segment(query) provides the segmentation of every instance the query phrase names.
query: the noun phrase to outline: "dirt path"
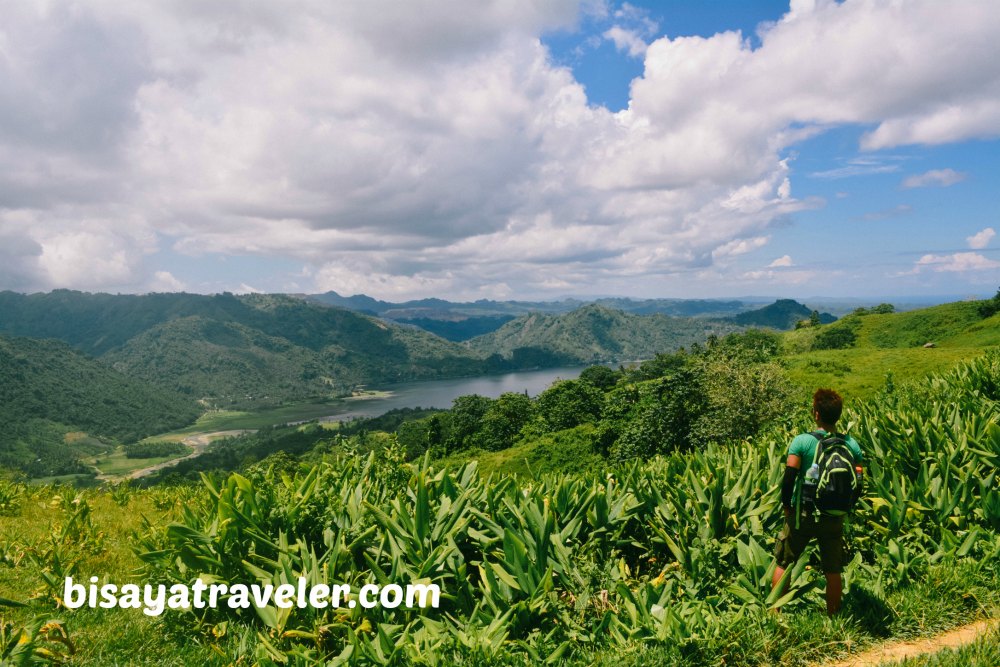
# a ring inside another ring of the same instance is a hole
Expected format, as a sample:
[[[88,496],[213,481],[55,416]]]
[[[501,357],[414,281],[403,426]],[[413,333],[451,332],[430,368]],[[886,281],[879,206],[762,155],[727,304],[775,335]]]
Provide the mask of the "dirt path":
[[[186,456],[157,464],[131,472],[127,478],[136,479],[145,476],[157,471],[174,465],[181,461],[199,456],[208,446],[212,441],[219,438],[237,435],[241,435],[248,432],[252,432],[252,430],[227,430],[193,435],[183,439],[182,443],[193,448],[192,452]]]
[[[832,663],[821,663],[822,667],[873,667],[887,661],[895,662],[925,654],[935,653],[943,649],[956,648],[972,642],[996,625],[997,619],[991,619],[969,624],[937,636],[911,641],[889,643],[857,654],[847,659]]]

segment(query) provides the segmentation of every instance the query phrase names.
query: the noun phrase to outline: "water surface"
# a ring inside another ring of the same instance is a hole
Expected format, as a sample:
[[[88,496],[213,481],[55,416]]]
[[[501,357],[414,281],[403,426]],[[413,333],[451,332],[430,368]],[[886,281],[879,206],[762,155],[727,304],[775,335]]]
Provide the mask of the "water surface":
[[[454,399],[460,396],[475,394],[495,398],[506,392],[516,392],[536,396],[558,379],[575,379],[587,366],[574,366],[465,378],[408,382],[370,388],[390,393],[387,397],[351,399],[319,421],[341,421],[361,417],[375,417],[393,409],[408,408],[450,408]]]

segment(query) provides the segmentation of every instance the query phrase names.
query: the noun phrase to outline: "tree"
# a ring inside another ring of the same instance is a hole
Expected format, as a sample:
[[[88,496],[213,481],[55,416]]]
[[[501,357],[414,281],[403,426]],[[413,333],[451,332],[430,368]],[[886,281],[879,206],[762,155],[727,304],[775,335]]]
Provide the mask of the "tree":
[[[756,363],[750,359],[710,358],[702,362],[698,372],[703,402],[703,411],[695,417],[691,425],[691,446],[700,447],[710,442],[730,442],[754,435],[770,422],[792,412],[794,408],[793,394],[787,375],[776,362]]]
[[[856,343],[857,336],[853,327],[844,325],[834,328],[826,329],[818,334],[813,343],[813,350],[834,349],[844,349],[852,346]]]
[[[622,374],[606,366],[600,365],[594,365],[583,370],[578,379],[583,382],[586,382],[599,389],[606,391],[612,387],[613,388]]]
[[[775,332],[762,329],[752,328],[740,333],[731,333],[724,338],[715,353],[726,357],[739,356],[756,361],[765,361],[772,358],[778,354],[781,348],[781,335]]]
[[[1000,311],[1000,288],[992,299],[981,301],[977,310],[981,318],[988,318]]]
[[[422,455],[430,446],[430,433],[432,421],[439,428],[440,422],[436,415],[426,419],[401,422],[396,432],[398,441],[405,451],[407,460],[412,460]]]
[[[446,454],[446,444],[450,436],[451,428],[451,414],[446,412],[433,415],[427,420],[427,447],[431,452],[432,457],[442,456]]]
[[[583,423],[595,421],[600,417],[603,395],[601,391],[589,383],[571,380],[556,381],[538,397],[538,409],[545,421],[552,430],[561,430],[573,427]]]
[[[817,310],[813,310],[810,315],[809,322],[810,322],[810,326],[815,327],[821,324],[820,316]]]
[[[493,402],[490,398],[475,394],[457,397],[453,402],[453,406],[450,412],[451,416],[451,428],[446,443],[448,453],[470,447],[473,436],[480,430],[481,421]]]
[[[874,314],[891,314],[895,312],[895,308],[892,304],[888,303],[882,303],[872,308],[870,312]]]
[[[496,451],[508,448],[512,445],[523,428],[533,417],[535,413],[535,406],[533,402],[527,395],[514,392],[508,392],[503,394],[495,401],[491,405],[482,418],[480,429],[473,439],[474,445],[490,451]]]
[[[627,418],[621,420],[616,441],[609,447],[612,459],[625,460],[636,457],[645,458],[662,453],[691,449],[690,433],[693,423],[704,412],[704,401],[699,374],[693,365],[688,365],[662,378],[641,387],[639,398]]]

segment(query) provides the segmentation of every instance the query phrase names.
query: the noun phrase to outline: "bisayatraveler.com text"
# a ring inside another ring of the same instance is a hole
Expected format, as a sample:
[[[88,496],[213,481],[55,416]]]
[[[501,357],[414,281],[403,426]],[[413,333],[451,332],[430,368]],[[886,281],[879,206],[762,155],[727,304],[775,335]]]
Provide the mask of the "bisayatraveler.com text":
[[[98,577],[91,576],[89,585],[74,582],[72,577],[66,577],[62,601],[69,610],[87,606],[94,608],[123,608],[142,609],[147,616],[159,616],[167,608],[178,610],[226,607],[233,609],[262,608],[272,605],[279,608],[353,608],[360,606],[366,609],[379,608],[438,608],[440,601],[440,587],[435,584],[388,584],[383,586],[368,584],[360,587],[355,596],[350,585],[308,584],[306,577],[298,577],[296,583],[272,584],[243,584],[205,583],[199,578],[190,585],[180,583],[152,585],[125,584],[121,586],[112,583],[98,584]]]

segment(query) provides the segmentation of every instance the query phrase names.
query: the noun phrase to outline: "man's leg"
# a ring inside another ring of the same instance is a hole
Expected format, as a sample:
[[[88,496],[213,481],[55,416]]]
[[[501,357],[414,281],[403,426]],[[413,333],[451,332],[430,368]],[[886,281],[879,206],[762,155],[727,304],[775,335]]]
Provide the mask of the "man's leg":
[[[843,590],[842,572],[845,564],[845,553],[843,535],[844,516],[835,517],[821,517],[817,529],[822,564],[827,584],[826,593],[826,603],[828,615],[832,616],[840,612]]]
[[[777,587],[779,583],[782,576],[783,576],[786,569],[780,566],[776,566],[772,579],[772,590]],[[786,586],[787,588],[787,581]]]
[[[772,580],[772,590],[778,587],[780,581],[787,567],[796,561],[808,542],[808,535],[799,530],[794,529],[786,518],[786,520],[777,540],[775,552],[776,565]],[[787,581],[784,588],[787,589]]]
[[[826,581],[826,603],[828,615],[832,616],[838,613],[841,607],[843,582],[841,573],[834,572],[825,573]]]

